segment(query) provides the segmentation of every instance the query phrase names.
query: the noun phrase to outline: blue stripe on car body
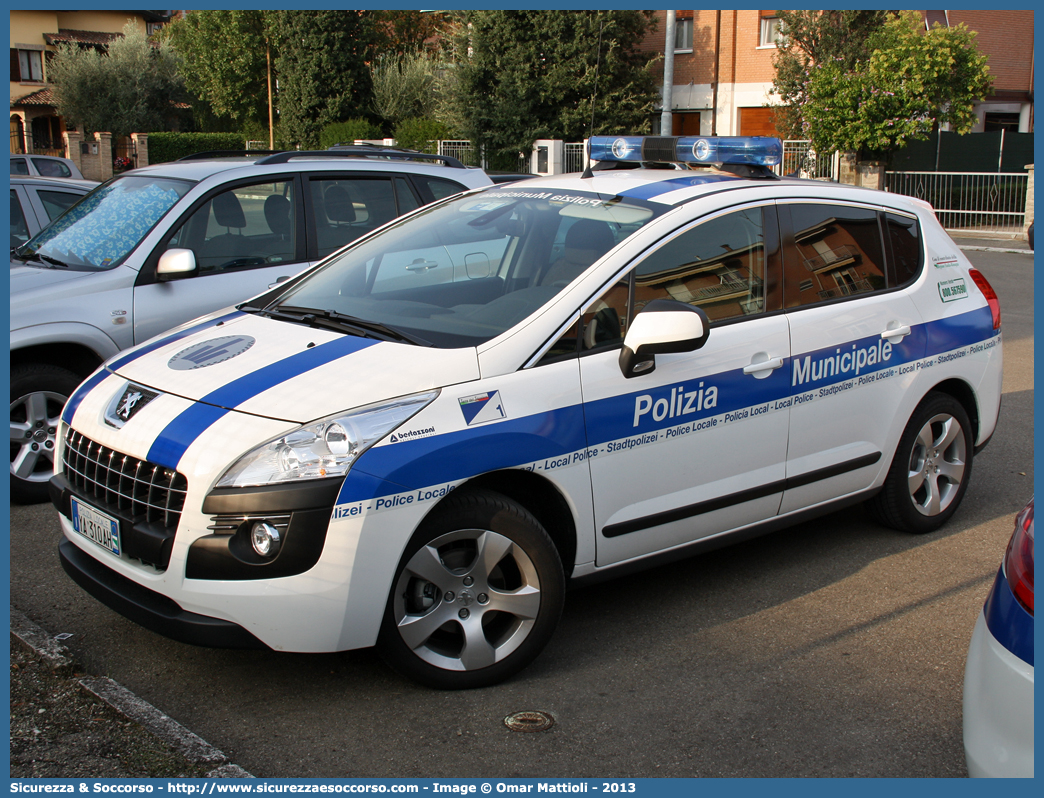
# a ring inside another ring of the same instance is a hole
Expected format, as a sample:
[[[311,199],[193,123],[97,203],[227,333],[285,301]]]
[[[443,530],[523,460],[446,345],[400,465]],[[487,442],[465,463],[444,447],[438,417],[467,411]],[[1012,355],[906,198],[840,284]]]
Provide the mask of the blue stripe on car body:
[[[987,626],[995,639],[1008,651],[1030,665],[1034,666],[1034,619],[1018,601],[1012,592],[1002,567],[998,572],[992,589],[984,606],[984,613]]]
[[[246,401],[277,385],[300,376],[309,371],[378,343],[377,341],[353,336],[344,336],[289,356],[241,377],[204,396],[172,420],[157,437],[149,451],[147,460],[175,469],[188,447],[208,428],[229,411]]]
[[[181,330],[174,334],[155,338],[151,342],[124,354],[118,355],[111,360],[100,370],[83,383],[68,400],[62,414],[62,420],[67,424],[71,422],[76,410],[84,397],[107,377],[129,363],[164,346],[206,329],[213,327],[243,315],[242,311],[235,311],[225,315]]]
[[[670,192],[689,187],[720,182],[729,182],[741,179],[731,175],[701,175],[693,173],[683,177],[679,177],[647,184],[619,192],[618,196],[636,199],[648,200]]]
[[[740,369],[698,377],[704,391],[713,386],[718,387],[715,406],[683,414],[669,414],[657,422],[649,412],[636,423],[636,398],[649,393],[654,401],[669,398],[676,383],[658,385],[580,405],[558,408],[530,416],[431,437],[372,448],[350,470],[337,500],[338,504],[374,499],[396,492],[398,484],[413,489],[470,478],[475,475],[573,453],[741,409],[785,399],[917,361],[938,353],[925,353],[926,341],[933,340],[932,323],[915,326],[901,343],[892,345],[892,358],[858,372],[836,374],[793,386],[793,361],[851,352],[852,345],[868,347],[882,340],[876,335],[785,359],[783,367],[762,380],[754,380]],[[947,340],[957,348],[996,338],[988,308],[985,313],[969,312],[963,324],[947,324],[945,336],[933,336],[936,341]],[[368,494],[374,475],[389,480],[389,493]],[[352,477],[357,471],[365,474],[365,485]],[[699,384],[682,383],[689,390],[699,390]]]

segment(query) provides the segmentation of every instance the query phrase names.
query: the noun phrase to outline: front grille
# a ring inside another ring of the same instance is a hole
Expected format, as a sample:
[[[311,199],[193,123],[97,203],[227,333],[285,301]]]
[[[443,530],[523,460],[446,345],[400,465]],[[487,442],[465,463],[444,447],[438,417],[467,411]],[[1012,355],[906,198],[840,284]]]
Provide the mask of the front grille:
[[[94,501],[103,509],[110,508],[121,514],[134,518],[136,522],[154,523],[173,530],[179,522],[187,490],[187,479],[180,473],[153,463],[123,454],[94,442],[71,428],[66,435],[63,459],[63,472],[71,487],[79,494]]]

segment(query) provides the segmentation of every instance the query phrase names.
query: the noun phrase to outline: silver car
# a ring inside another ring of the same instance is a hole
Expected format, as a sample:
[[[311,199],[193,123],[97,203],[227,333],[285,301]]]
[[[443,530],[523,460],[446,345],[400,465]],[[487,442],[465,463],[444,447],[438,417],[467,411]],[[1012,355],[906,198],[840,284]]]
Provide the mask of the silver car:
[[[269,290],[361,236],[410,211],[465,190],[492,185],[488,175],[448,157],[359,147],[343,151],[287,152],[257,156],[197,157],[130,170],[101,185],[61,218],[12,252],[10,281],[11,415],[11,496],[17,502],[44,502],[53,468],[54,436],[61,408],[76,386],[109,357],[189,320]]]
[[[11,176],[10,181],[10,248],[14,249],[22,245],[99,184],[95,181],[31,176],[27,177]]]
[[[10,175],[15,176],[25,176],[32,175],[61,178],[83,179],[83,175],[75,164],[70,159],[54,156],[31,154],[10,154]]]

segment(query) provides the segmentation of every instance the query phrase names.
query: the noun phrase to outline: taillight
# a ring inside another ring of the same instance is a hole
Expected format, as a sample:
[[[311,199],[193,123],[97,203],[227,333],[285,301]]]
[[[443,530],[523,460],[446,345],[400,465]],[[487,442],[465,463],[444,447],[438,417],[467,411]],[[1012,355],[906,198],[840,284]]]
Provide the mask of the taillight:
[[[1017,517],[1014,531],[1005,556],[1004,571],[1010,587],[1017,600],[1026,608],[1031,615],[1034,613],[1034,558],[1033,499]]]
[[[999,330],[1001,325],[1001,317],[999,301],[996,293],[983,274],[979,271],[975,269],[970,269],[970,276],[985,298],[992,313],[993,329]]]

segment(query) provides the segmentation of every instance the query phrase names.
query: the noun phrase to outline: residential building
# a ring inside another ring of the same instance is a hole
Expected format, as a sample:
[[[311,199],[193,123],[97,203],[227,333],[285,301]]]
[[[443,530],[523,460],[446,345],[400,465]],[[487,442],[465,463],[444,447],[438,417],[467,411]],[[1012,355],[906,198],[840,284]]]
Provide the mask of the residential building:
[[[10,10],[10,48],[11,152],[33,152],[65,156],[62,137],[67,125],[57,112],[47,74],[48,63],[60,44],[68,43],[103,49],[120,34],[128,21],[133,21],[149,35],[171,19],[172,11],[93,10],[69,11],[47,10]]]
[[[771,106],[780,100],[769,92],[775,72],[773,61],[780,24],[775,10],[677,10],[675,23],[673,76],[671,96],[672,135],[777,135]],[[936,23],[955,26],[962,23],[978,33],[977,45],[988,57],[994,80],[994,92],[979,104],[976,132],[1005,129],[1015,132],[1033,132],[1033,70],[1034,57],[1033,10],[948,11],[921,11],[927,27]],[[666,11],[657,11],[658,27],[642,45],[645,52],[665,53]],[[664,59],[654,62],[662,88]]]

